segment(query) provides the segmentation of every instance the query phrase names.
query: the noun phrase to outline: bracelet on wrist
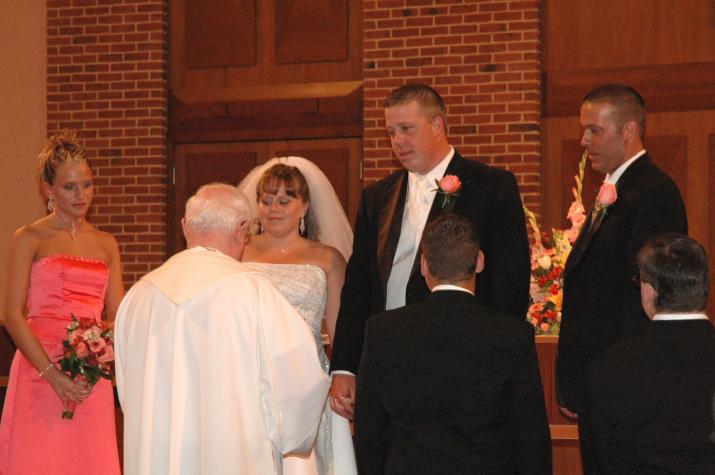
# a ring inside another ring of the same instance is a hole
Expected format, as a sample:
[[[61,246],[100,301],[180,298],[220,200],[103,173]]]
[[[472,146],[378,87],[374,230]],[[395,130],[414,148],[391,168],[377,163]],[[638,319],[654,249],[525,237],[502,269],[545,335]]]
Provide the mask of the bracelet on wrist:
[[[46,373],[50,368],[54,366],[54,363],[50,362],[49,364],[38,373],[38,376],[43,379]]]

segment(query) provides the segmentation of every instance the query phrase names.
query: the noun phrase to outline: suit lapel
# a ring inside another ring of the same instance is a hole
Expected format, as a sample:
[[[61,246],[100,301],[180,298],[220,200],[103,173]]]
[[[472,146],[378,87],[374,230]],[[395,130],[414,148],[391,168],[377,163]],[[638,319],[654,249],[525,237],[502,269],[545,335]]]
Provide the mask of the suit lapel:
[[[576,266],[592,242],[595,236],[607,219],[608,215],[608,210],[603,210],[594,217],[592,211],[584,224],[584,228],[579,236],[567,261],[565,271],[567,272]],[[646,153],[631,164],[619,179],[616,186],[619,197],[627,191],[637,176],[642,173],[642,170],[651,164],[651,163]],[[613,206],[618,206],[618,201]]]
[[[383,288],[386,288],[400,234],[406,198],[407,178],[407,172],[403,170],[390,188],[386,192],[385,197],[377,202],[382,203],[386,204],[379,209],[378,222],[378,243],[377,256],[378,270]]]
[[[436,195],[431,206],[425,226],[436,219],[443,213],[451,213],[460,197],[458,196],[453,196],[448,204],[442,207],[443,196],[436,192]],[[455,149],[455,153],[446,170],[445,175],[455,175],[464,181],[464,160]],[[421,252],[421,241],[420,241],[410,275],[413,276],[418,270],[420,266]]]

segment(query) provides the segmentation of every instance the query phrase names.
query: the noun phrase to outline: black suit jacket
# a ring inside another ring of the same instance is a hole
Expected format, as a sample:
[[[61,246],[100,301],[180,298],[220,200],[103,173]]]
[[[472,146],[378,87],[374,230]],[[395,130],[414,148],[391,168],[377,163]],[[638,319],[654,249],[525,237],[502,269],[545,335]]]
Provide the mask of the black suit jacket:
[[[549,431],[535,348],[533,328],[527,322],[514,319],[478,304],[472,295],[461,291],[443,290],[434,293],[426,301],[375,315],[368,320],[358,379],[355,419],[357,463],[360,474],[474,474],[551,473],[551,452]]]
[[[642,473],[653,474],[715,474],[715,437],[714,409],[715,383],[715,332],[709,320],[690,320],[686,321],[653,321],[643,334],[629,339],[607,351],[603,356],[594,362],[588,376],[589,413],[587,421],[591,430],[596,457],[603,472],[610,474]]]
[[[428,223],[444,212],[453,212],[475,222],[481,238],[481,246],[486,258],[484,271],[478,276],[477,297],[479,302],[519,318],[525,318],[529,295],[530,261],[523,209],[516,180],[512,173],[463,158],[456,152],[446,171],[446,175],[457,175],[462,183],[462,188],[449,204],[443,208],[441,196],[436,196],[428,217]],[[363,192],[356,222],[353,252],[347,266],[345,283],[342,292],[331,364],[331,370],[345,370],[357,373],[366,320],[370,315],[386,310],[386,287],[400,235],[408,181],[407,171],[401,170],[366,188]],[[420,251],[418,251],[406,290],[406,304],[424,300],[430,292],[419,270]]]
[[[641,331],[648,321],[641,307],[639,290],[631,281],[637,271],[636,256],[639,249],[648,239],[665,232],[687,233],[686,212],[679,192],[673,181],[652,163],[646,154],[631,164],[617,182],[618,198],[590,230],[591,218],[587,219],[566,263],[564,275],[564,295],[557,364],[557,379],[561,404],[578,413],[586,410],[584,389],[587,366],[594,358],[613,345]]]

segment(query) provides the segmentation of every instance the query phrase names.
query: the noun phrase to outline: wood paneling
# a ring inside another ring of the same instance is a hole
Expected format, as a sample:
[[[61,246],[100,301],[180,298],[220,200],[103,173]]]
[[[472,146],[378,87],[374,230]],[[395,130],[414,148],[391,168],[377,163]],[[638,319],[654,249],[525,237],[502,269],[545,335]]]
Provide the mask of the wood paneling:
[[[185,30],[186,34],[186,67],[190,69],[230,66],[253,66],[257,63],[256,40],[256,27],[257,19],[256,0],[186,0]]]
[[[255,88],[258,94],[292,94],[292,98],[311,95],[304,90],[316,90],[311,84],[322,84],[324,97],[330,84],[353,83],[347,93],[357,89],[353,82],[362,80],[362,0],[325,1],[313,0],[291,1],[267,0],[256,3],[255,16],[247,3],[225,0],[215,0],[217,8],[203,8],[202,24],[216,24],[218,29],[206,32],[204,27],[194,25],[189,7],[199,0],[170,0],[171,10],[170,48],[171,52],[170,82],[172,93],[187,105],[206,101],[207,92],[217,94],[222,101],[243,100],[252,95]],[[189,33],[196,28],[206,35],[199,46],[189,45]],[[235,48],[241,49],[242,64],[237,64]],[[249,31],[233,32],[244,25]],[[266,87],[290,85],[288,89]],[[255,54],[255,62],[245,59]],[[196,48],[203,53],[190,53]],[[233,25],[227,29],[220,25]],[[238,10],[244,11],[236,17]]]
[[[545,116],[570,116],[580,105],[584,95],[594,87],[598,85],[616,81],[632,85],[646,98],[649,112],[715,109],[715,62],[666,65],[658,65],[594,69],[558,70],[550,70],[544,73],[544,86],[542,108]]]
[[[544,49],[543,60],[547,71],[563,71],[641,66],[647,66],[715,62],[715,2],[699,0],[642,0],[634,1],[612,0],[544,0]]]
[[[349,45],[348,36],[349,32],[348,9],[348,0],[275,0],[275,60],[276,64],[346,61],[349,55]]]
[[[708,174],[709,202],[709,217],[710,229],[715,229],[715,132],[709,135]],[[707,309],[707,313],[713,323],[715,323],[715,240],[711,237],[709,243],[702,241],[708,251],[710,266],[710,288],[708,305]],[[711,236],[713,233],[707,233]]]

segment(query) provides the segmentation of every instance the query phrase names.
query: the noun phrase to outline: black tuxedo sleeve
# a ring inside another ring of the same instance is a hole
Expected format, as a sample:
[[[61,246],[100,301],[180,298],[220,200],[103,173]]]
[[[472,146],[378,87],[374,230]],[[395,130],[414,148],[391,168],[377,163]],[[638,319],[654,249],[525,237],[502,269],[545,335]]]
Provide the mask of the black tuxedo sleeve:
[[[530,277],[530,257],[524,212],[515,177],[510,173],[504,175],[495,193],[495,202],[490,204],[492,210],[487,216],[487,222],[482,225],[482,248],[485,255],[485,268],[478,281],[477,288],[478,300],[482,303],[502,312],[524,320],[528,308]],[[483,290],[488,297],[486,301],[478,296]],[[479,286],[487,286],[484,290]]]
[[[389,415],[381,403],[376,382],[380,364],[380,357],[371,351],[371,343],[376,336],[371,334],[371,323],[375,320],[371,319],[367,325],[358,378],[355,411],[355,444],[356,460],[359,473],[365,475],[379,475],[383,474],[389,440],[388,441]]]
[[[522,348],[522,360],[514,375],[510,378],[506,391],[508,419],[513,446],[512,453],[518,468],[515,473],[540,475],[552,473],[551,460],[551,443],[548,423],[533,334],[533,329],[527,329],[530,334]]]
[[[357,374],[365,328],[366,321],[370,313],[371,295],[371,284],[370,279],[372,266],[376,259],[376,242],[373,238],[371,231],[366,192],[363,191],[356,221],[352,254],[347,265],[345,279],[341,295],[340,307],[337,320],[330,371],[343,370]]]

